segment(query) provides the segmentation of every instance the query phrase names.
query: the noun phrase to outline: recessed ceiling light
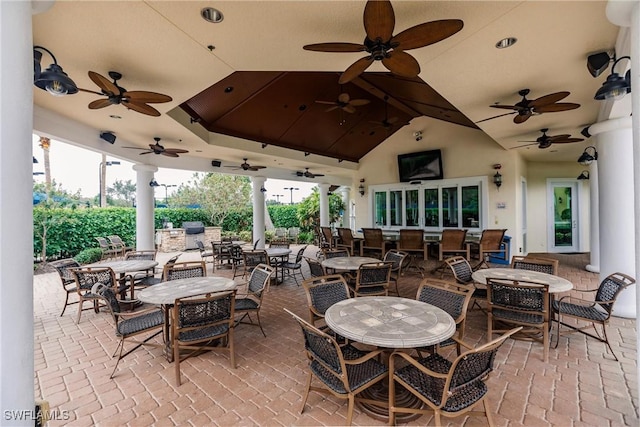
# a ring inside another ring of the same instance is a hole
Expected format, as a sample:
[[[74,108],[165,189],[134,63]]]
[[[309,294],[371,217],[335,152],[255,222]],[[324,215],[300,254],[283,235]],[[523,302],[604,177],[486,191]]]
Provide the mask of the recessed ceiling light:
[[[207,8],[203,8],[201,11],[201,15],[203,19],[211,23],[219,23],[223,21],[224,17],[222,13],[218,10],[214,8],[209,7]]]
[[[233,86],[229,86],[224,89],[225,94],[226,93],[231,93],[234,89],[234,87]]]
[[[496,48],[501,49],[507,48],[512,46],[517,42],[517,38],[513,37],[507,37],[497,42],[495,45]]]
[[[115,119],[121,119],[122,117],[118,115],[111,115],[108,117]]]

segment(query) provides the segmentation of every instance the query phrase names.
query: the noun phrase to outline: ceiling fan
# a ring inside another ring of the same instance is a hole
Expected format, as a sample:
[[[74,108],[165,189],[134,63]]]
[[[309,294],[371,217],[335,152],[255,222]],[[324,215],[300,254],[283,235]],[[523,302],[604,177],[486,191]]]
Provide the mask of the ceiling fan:
[[[513,122],[517,124],[523,123],[528,120],[531,116],[544,113],[567,111],[579,108],[581,104],[571,103],[562,103],[558,102],[571,94],[567,91],[558,92],[543,96],[539,98],[532,100],[527,99],[526,96],[530,93],[530,89],[521,89],[518,93],[523,99],[514,105],[491,105],[492,108],[507,109],[515,110],[515,111],[481,120],[478,123],[504,116],[506,115],[517,114],[514,118]]]
[[[409,28],[394,36],[395,16],[391,2],[387,0],[369,0],[365,6],[363,20],[366,34],[363,44],[335,42],[311,44],[303,46],[304,50],[324,52],[359,52],[366,51],[369,55],[362,58],[354,63],[340,76],[339,83],[342,84],[350,81],[362,73],[375,61],[379,61],[394,74],[404,77],[416,77],[420,72],[420,67],[416,59],[405,51],[418,48],[433,44],[448,38],[462,29],[463,21],[455,19],[428,22]]]
[[[355,113],[356,111],[355,107],[369,104],[371,100],[363,99],[351,99],[349,93],[340,93],[336,101],[320,101],[316,100],[315,102],[321,104],[325,104],[332,106],[328,108],[324,112],[329,112],[338,109],[350,113]]]
[[[316,174],[309,172],[309,168],[305,168],[305,170],[304,172],[300,171],[298,171],[297,170],[296,175],[300,177],[304,177],[313,179],[313,178],[325,176],[324,174]]]
[[[88,106],[89,109],[98,109],[113,105],[121,104],[127,108],[147,115],[156,117],[161,115],[159,111],[146,104],[151,103],[163,103],[172,101],[172,97],[154,92],[142,91],[127,91],[116,83],[123,77],[120,73],[113,71],[109,71],[109,75],[113,80],[113,82],[101,75],[89,70],[88,74],[90,78],[101,90],[101,92],[78,88],[81,91],[108,97],[105,99],[99,99],[91,102]]]
[[[251,165],[247,163],[248,158],[243,158],[243,163],[238,166],[227,166],[225,167],[233,168],[237,170],[252,171],[258,171],[258,170],[266,168],[266,166],[257,166]]]
[[[163,155],[170,157],[179,157],[179,153],[180,154],[188,153],[188,150],[172,148],[166,148],[160,144],[161,137],[153,137],[156,142],[155,144],[149,144],[149,149],[142,148],[138,147],[133,147],[127,146],[122,148],[145,150],[140,155],[150,154]]]
[[[558,144],[579,142],[585,140],[581,138],[572,138],[570,134],[564,134],[551,136],[545,133],[550,129],[546,128],[540,129],[543,134],[534,141],[519,141],[522,142],[530,142],[530,144],[523,145],[513,148],[519,148],[533,145],[537,144],[539,149],[545,149],[549,147],[553,144]]]
[[[388,118],[388,94],[384,98],[384,105],[385,115],[383,121],[369,121],[377,126],[372,127],[372,131],[378,128],[382,128],[389,132],[390,132],[394,125],[398,121],[398,117]],[[407,123],[403,123],[402,126],[403,126]]]

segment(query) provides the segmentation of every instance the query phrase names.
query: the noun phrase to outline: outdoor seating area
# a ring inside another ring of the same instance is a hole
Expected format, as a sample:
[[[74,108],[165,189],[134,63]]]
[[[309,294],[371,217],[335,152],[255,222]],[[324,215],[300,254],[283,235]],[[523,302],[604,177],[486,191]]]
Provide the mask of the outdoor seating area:
[[[348,425],[349,410],[344,399],[311,391],[306,398],[305,410],[300,413],[306,393],[309,368],[300,326],[284,309],[304,319],[309,318],[311,300],[316,305],[317,315],[323,316],[327,309],[321,302],[334,297],[322,294],[318,279],[314,279],[315,297],[309,300],[308,287],[298,285],[293,277],[285,276],[281,286],[271,286],[255,274],[254,285],[242,285],[248,280],[235,277],[241,294],[254,294],[253,301],[259,301],[250,313],[257,328],[233,327],[232,347],[235,363],[218,346],[182,360],[178,368],[166,358],[161,335],[156,336],[149,342],[158,345],[137,350],[118,361],[110,356],[123,340],[114,333],[113,318],[107,309],[83,312],[81,324],[76,324],[73,314],[60,315],[63,306],[58,273],[34,275],[36,338],[36,396],[49,402],[51,407],[70,411],[72,424],[113,423],[135,425],[167,424],[224,425],[248,424],[271,425]],[[604,344],[580,334],[561,335],[557,348],[548,346],[548,362],[543,361],[541,343],[508,338],[497,350],[492,373],[487,380],[486,408],[496,425],[633,425],[639,420],[634,404],[636,384],[635,320],[610,317],[607,331],[609,342],[619,362]],[[468,293],[435,277],[408,272],[399,276],[398,287],[406,301],[435,297],[446,308],[448,294],[469,306]],[[477,348],[488,342],[486,312],[468,309],[465,317],[455,310],[454,302],[452,325],[467,346]],[[598,288],[597,275],[583,270],[584,255],[544,254],[544,258],[559,259],[558,278],[573,283],[575,290]],[[372,417],[360,403],[355,403],[351,423],[355,425],[386,425],[386,421]],[[433,413],[427,409],[427,414],[405,421],[403,411],[394,412],[400,424],[423,425],[436,423]],[[181,253],[177,269],[203,264],[197,251]],[[212,270],[211,264],[206,264],[206,280],[231,280],[233,273],[231,269]],[[437,354],[453,363],[458,354],[457,345],[441,345]],[[315,260],[319,248],[309,245],[303,253],[306,258]],[[157,259],[161,268],[176,253],[159,253]],[[467,415],[446,419],[453,425],[467,425]],[[344,294],[346,280],[334,275],[332,280]],[[308,264],[302,259],[302,275],[311,278]],[[262,278],[269,276],[270,267],[260,266],[257,271],[266,271]],[[431,281],[431,286],[418,293],[424,280]],[[154,309],[154,305],[148,303],[136,311]],[[237,297],[235,308],[236,315],[243,306]],[[323,325],[321,336],[334,332]],[[490,270],[513,271],[508,265]],[[450,283],[456,281],[450,273],[443,278]],[[332,335],[340,347],[344,337]],[[437,266],[438,260],[428,260],[428,267]],[[549,333],[555,345],[555,326]],[[354,299],[344,295],[335,300]],[[152,327],[148,334],[153,335],[158,331]],[[341,350],[346,361],[349,351]],[[57,421],[50,421],[50,425],[63,425]],[[114,377],[109,379],[117,361]],[[395,363],[406,363],[395,357]],[[301,247],[291,246],[296,253]]]

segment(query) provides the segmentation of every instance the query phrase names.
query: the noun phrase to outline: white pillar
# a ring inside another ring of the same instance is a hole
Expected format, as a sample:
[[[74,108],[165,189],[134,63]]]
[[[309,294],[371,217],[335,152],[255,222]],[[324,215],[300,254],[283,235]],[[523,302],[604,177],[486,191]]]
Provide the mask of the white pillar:
[[[590,263],[584,268],[588,271],[596,273],[600,273],[600,249],[599,226],[599,184],[597,159],[591,163],[589,172],[590,190]]]
[[[327,183],[318,184],[319,190],[320,219],[320,226],[330,226],[330,221],[329,202],[328,191],[331,185]]]
[[[0,1],[0,38],[2,45],[0,52],[0,207],[0,308],[0,425],[23,426],[33,426],[34,421],[28,417],[19,420],[10,415],[22,411],[34,411],[34,338],[33,305],[33,250],[32,181],[32,131],[33,103],[32,94],[34,90],[33,80],[32,29],[32,8],[30,2],[14,1]]]
[[[253,190],[253,243],[259,240],[257,247],[262,249],[265,248],[265,202],[264,193],[261,191],[267,178],[263,177],[257,176],[251,178]]]
[[[344,209],[342,217],[343,227],[350,228],[353,226],[350,222],[350,187],[341,187],[340,190],[341,197],[344,205]]]
[[[154,174],[159,169],[154,165],[137,164],[132,167],[136,172],[136,250],[151,250],[155,249],[155,218],[154,214],[155,210],[154,187],[150,187],[150,183],[154,178]]]
[[[599,207],[600,265],[600,280],[612,273],[619,272],[635,277],[636,260],[634,239],[629,236],[635,236],[634,202],[634,183],[630,178],[633,174],[633,140],[630,117],[596,123],[590,127],[589,132],[597,138],[598,158]],[[618,317],[636,318],[636,286],[630,286],[618,297],[613,313]]]

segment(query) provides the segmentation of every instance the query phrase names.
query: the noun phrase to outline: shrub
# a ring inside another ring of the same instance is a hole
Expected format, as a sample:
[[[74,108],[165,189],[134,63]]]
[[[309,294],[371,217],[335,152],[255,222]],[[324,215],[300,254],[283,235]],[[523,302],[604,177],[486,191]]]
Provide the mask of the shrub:
[[[90,248],[83,250],[73,258],[80,264],[88,264],[96,262],[101,260],[102,256],[102,251],[98,248]]]
[[[312,244],[314,241],[314,234],[310,232],[300,232],[298,238],[298,242],[301,243],[308,244]]]

